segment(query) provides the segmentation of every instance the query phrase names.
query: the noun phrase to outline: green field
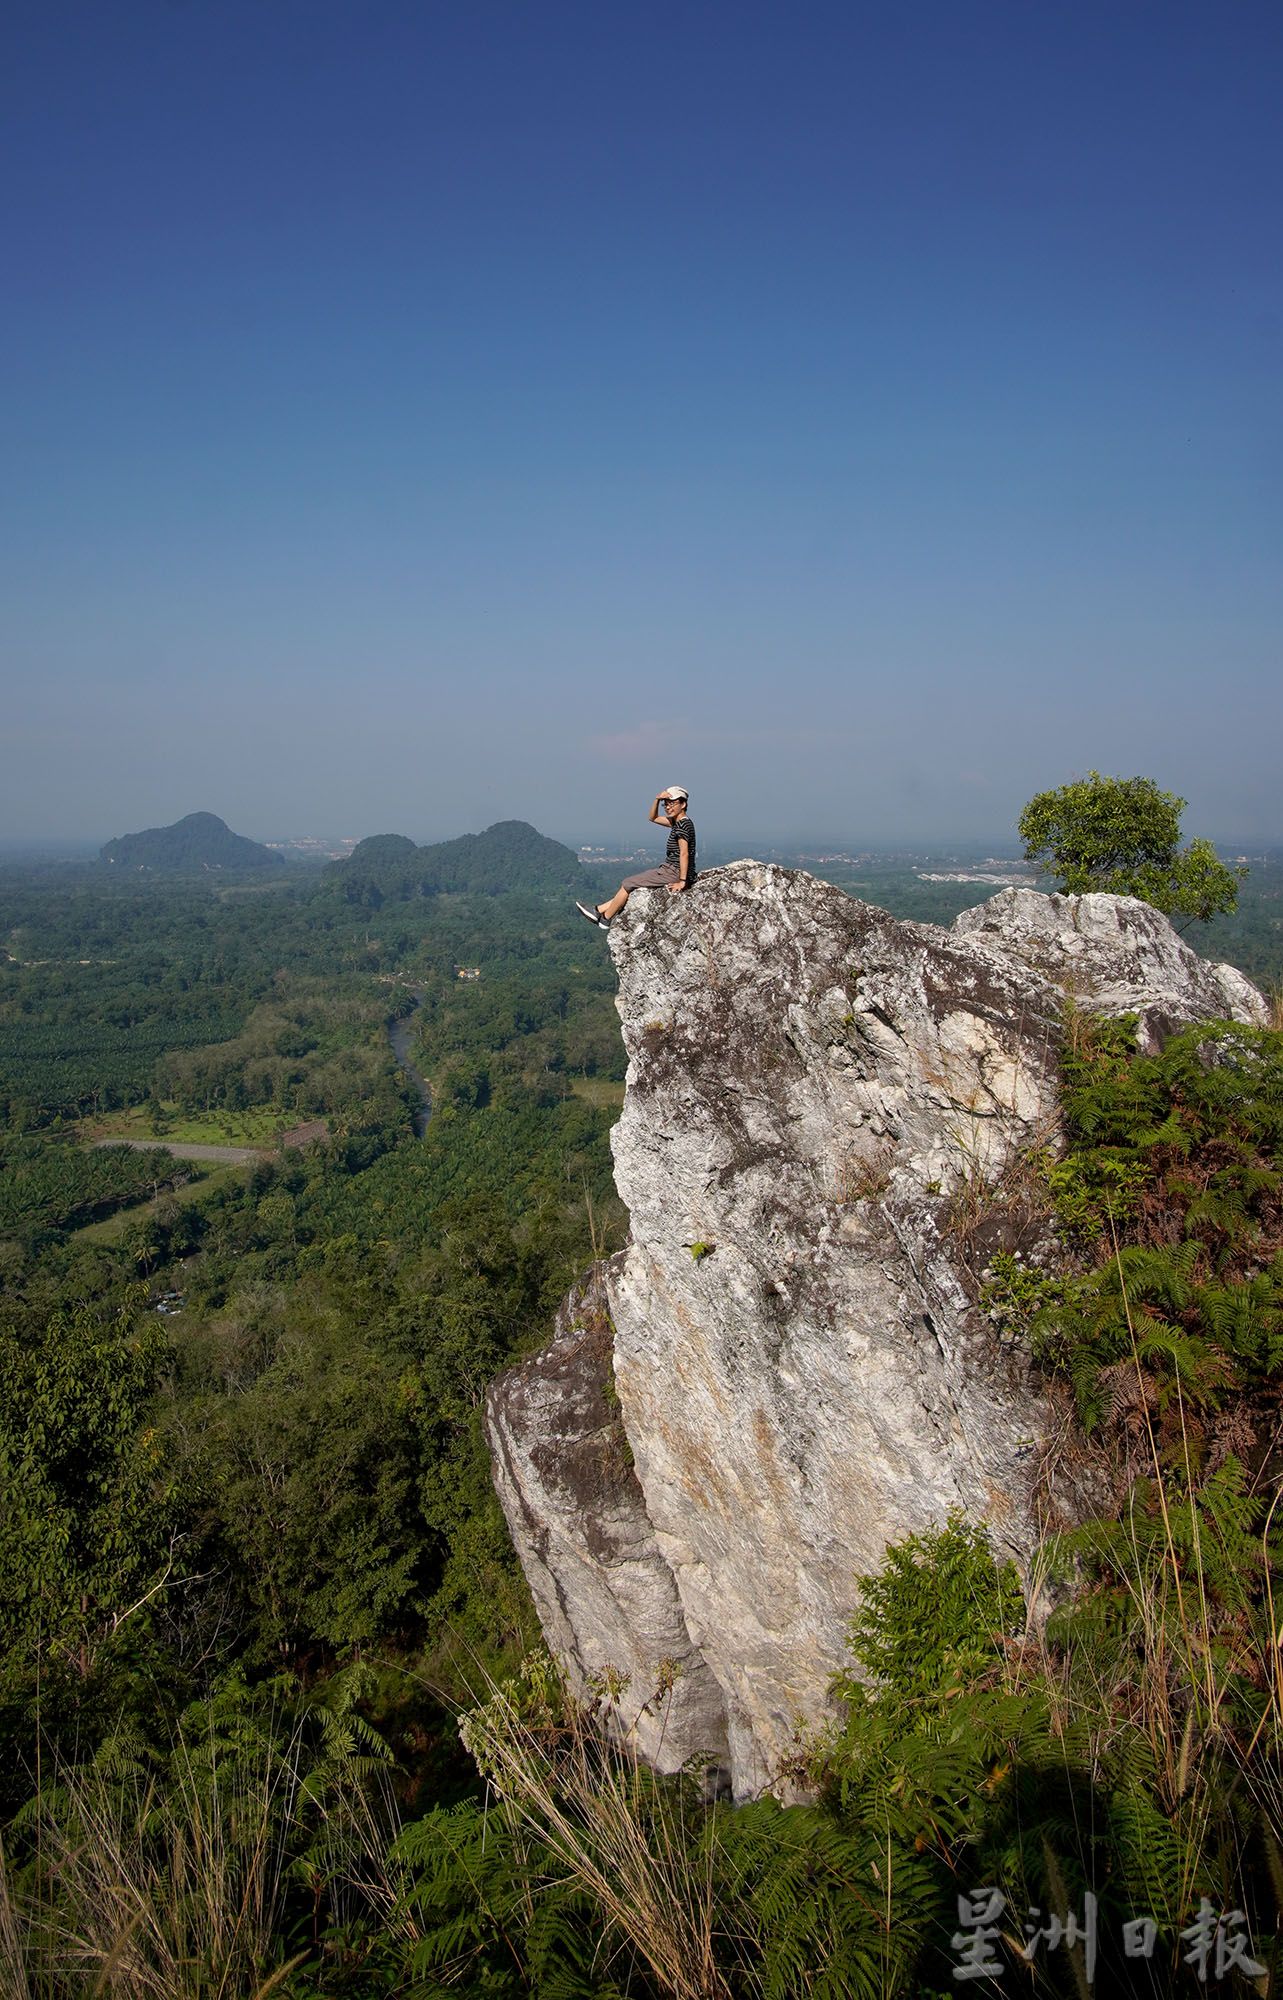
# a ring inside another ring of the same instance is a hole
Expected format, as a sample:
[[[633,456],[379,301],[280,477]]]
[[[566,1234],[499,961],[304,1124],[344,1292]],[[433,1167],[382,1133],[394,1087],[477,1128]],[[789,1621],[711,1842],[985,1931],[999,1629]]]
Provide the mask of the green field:
[[[606,1078],[581,1078],[572,1079],[570,1087],[572,1094],[595,1106],[606,1107],[614,1106],[621,1107],[624,1101],[625,1087],[623,1083]]]
[[[84,1123],[85,1136],[90,1140],[125,1139],[159,1144],[174,1143],[273,1148],[281,1134],[300,1123],[300,1118],[269,1108],[232,1111],[223,1109],[192,1114],[172,1100],[159,1105],[160,1118],[154,1117],[152,1105],[138,1105]]]

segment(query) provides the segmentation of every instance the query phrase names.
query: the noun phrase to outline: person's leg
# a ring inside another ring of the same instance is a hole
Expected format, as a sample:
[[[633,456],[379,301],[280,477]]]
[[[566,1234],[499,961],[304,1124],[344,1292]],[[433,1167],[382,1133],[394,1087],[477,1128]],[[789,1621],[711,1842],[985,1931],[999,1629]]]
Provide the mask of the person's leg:
[[[619,889],[609,903],[599,907],[599,914],[608,920],[617,914],[625,905],[631,892],[640,889],[662,889],[678,878],[679,872],[677,865],[666,861],[658,866],[625,878]]]
[[[598,915],[608,921],[618,915],[627,902],[631,890],[643,888],[653,889],[665,887],[678,878],[679,870],[675,864],[666,862],[656,867],[626,878],[609,902],[597,905]]]

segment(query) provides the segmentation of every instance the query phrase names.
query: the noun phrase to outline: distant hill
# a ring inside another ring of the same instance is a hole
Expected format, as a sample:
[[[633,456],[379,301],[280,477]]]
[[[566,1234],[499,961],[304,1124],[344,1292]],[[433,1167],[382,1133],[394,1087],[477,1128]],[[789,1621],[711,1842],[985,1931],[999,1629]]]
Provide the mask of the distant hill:
[[[361,840],[341,865],[345,868],[355,867],[358,872],[362,869],[415,865],[422,850],[407,836],[392,834],[369,836]]]
[[[137,870],[175,873],[242,872],[284,867],[283,857],[264,846],[231,831],[218,815],[198,811],[167,827],[152,828],[107,842],[100,851],[99,860],[123,872]]]
[[[377,907],[385,901],[443,894],[496,895],[520,890],[550,893],[584,889],[585,879],[575,852],[521,821],[499,822],[479,834],[467,834],[446,842],[419,847],[405,836],[386,834],[364,839],[346,860],[333,864],[327,874],[346,900]]]

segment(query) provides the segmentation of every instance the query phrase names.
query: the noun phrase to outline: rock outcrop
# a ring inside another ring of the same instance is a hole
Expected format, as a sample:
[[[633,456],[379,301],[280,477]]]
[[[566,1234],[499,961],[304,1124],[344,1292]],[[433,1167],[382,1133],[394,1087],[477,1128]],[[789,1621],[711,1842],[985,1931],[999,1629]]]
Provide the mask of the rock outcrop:
[[[737,1797],[771,1784],[797,1736],[823,1719],[862,1572],[877,1566],[886,1545],[962,1506],[1019,1557],[1035,1537],[1034,1483],[1049,1410],[1025,1358],[1001,1346],[969,1293],[949,1223],[1033,1143],[1054,1143],[1065,994],[1103,1013],[1137,1012],[1143,1046],[1201,1018],[1264,1019],[1263,1000],[1238,972],[1199,960],[1155,910],[1128,899],[1007,890],[945,930],[900,922],[804,874],[745,861],[704,875],[688,896],[636,895],[610,932],[629,1067],[624,1111],[613,1136],[617,1186],[632,1215],[630,1245],[564,1305],[552,1345],[496,1384],[486,1410],[497,1486],[550,1643],[584,1686],[611,1669],[632,1677],[618,1710],[645,1755],[666,1769],[697,1755],[728,1768]]]
[[[648,1762],[664,1773],[677,1770],[698,1750],[716,1770],[724,1767],[728,1753],[722,1691],[690,1638],[672,1570],[664,1560],[646,1509],[613,1385],[612,1329],[607,1300],[624,1262],[623,1254],[595,1267],[585,1284],[574,1289],[558,1311],[552,1342],[532,1362],[510,1370],[492,1390],[486,1411],[497,1484],[551,1649],[578,1670],[579,1687],[610,1701],[609,1683],[619,1691],[618,1712]],[[661,1683],[672,1690],[655,1702]]]

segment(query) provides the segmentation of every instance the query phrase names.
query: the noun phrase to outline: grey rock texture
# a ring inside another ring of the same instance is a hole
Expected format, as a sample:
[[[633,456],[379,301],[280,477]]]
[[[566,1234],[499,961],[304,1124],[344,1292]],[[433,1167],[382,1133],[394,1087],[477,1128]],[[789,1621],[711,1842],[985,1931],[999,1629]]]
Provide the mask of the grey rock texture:
[[[1269,1014],[1261,995],[1237,969],[1203,960],[1182,942],[1167,919],[1142,901],[1106,895],[1046,896],[1029,889],[1008,889],[956,919],[951,934],[977,945],[992,944],[1009,957],[1014,951],[1028,967],[1047,976],[1085,1008],[1104,1013],[1139,1012],[1138,1039],[1145,1052],[1153,1053],[1169,1035],[1204,1018],[1232,1018],[1264,1026]]]
[[[499,1491],[551,1644],[583,1679],[611,1663],[644,1682],[663,1658],[680,1662],[683,1676],[655,1724],[666,1769],[692,1755],[729,1759],[737,1797],[772,1785],[799,1732],[824,1720],[861,1572],[876,1567],[886,1545],[962,1506],[1018,1557],[1034,1538],[1034,1482],[1048,1411],[1023,1359],[1001,1348],[969,1297],[946,1224],[951,1198],[992,1185],[1017,1151],[1056,1138],[1057,1058],[1066,989],[1101,1012],[1138,1011],[1145,1043],[1200,1017],[1264,1018],[1264,1002],[1238,973],[1201,962],[1150,907],[1115,897],[1051,898],[1009,889],[946,930],[902,923],[804,874],[744,861],[706,874],[686,897],[638,893],[610,932],[629,1067],[625,1107],[613,1137],[617,1185],[633,1219],[629,1248],[597,1272],[588,1310],[572,1296],[551,1347],[495,1386],[487,1413]],[[604,1400],[607,1311],[613,1330],[613,1386],[633,1464],[613,1457],[616,1414]]]
[[[677,1770],[697,1749],[717,1771],[727,1767],[728,1752],[721,1690],[689,1636],[672,1572],[662,1557],[646,1510],[612,1385],[612,1329],[605,1295],[623,1259],[601,1264],[561,1304],[549,1348],[505,1373],[488,1398],[484,1419],[496,1484],[551,1649],[568,1664],[577,1692],[599,1698],[648,1761],[662,1772]],[[619,1693],[614,1703],[603,1684],[608,1676]]]

